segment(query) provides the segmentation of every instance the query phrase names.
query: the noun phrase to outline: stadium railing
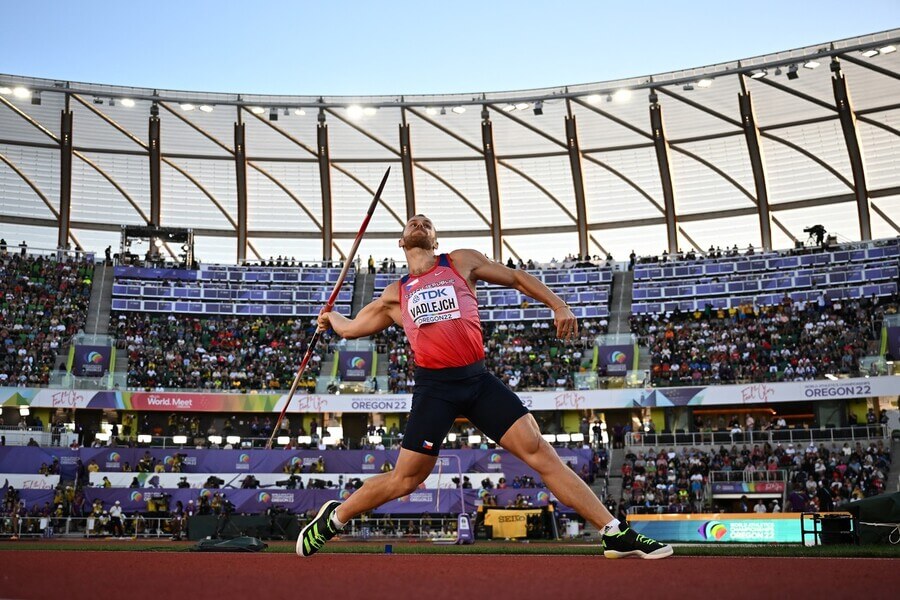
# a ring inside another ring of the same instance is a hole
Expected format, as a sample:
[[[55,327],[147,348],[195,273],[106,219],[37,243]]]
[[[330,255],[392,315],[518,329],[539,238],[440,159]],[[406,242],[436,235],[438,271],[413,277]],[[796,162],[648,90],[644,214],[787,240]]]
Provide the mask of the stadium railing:
[[[726,431],[704,432],[650,433],[625,433],[625,443],[627,447],[646,448],[677,446],[695,446],[749,444],[783,444],[792,443],[799,444],[837,442],[880,439],[888,440],[890,433],[885,425],[860,425],[851,427],[806,429],[784,429],[765,431],[749,431],[738,433],[733,433]]]

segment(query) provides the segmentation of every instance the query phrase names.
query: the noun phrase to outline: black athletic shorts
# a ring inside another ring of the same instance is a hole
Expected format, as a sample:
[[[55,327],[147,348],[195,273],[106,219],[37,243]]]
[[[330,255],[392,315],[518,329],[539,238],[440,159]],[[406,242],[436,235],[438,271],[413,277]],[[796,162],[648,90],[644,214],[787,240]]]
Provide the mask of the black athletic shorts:
[[[515,421],[529,412],[514,392],[486,369],[483,360],[466,366],[440,369],[417,368],[411,409],[402,444],[405,449],[425,454],[437,456],[441,445],[457,417],[461,415],[469,419],[476,427],[493,440],[498,442]]]

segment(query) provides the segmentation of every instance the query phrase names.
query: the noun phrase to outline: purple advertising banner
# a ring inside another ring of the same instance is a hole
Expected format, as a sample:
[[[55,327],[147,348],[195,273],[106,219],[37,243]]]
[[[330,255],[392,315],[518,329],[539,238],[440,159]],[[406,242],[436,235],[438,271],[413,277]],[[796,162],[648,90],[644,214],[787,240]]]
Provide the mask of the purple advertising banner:
[[[85,345],[75,344],[73,352],[73,360],[71,368],[72,374],[76,376],[95,377],[99,377],[109,371],[113,352],[116,350],[113,347],[96,345]]]
[[[887,343],[887,351],[894,361],[900,360],[900,327],[892,326],[890,327],[886,327]]]
[[[338,352],[339,374],[341,381],[365,381],[372,369],[374,355],[372,351],[360,351],[342,350]]]
[[[601,375],[615,375],[624,376],[628,369],[634,369],[635,357],[636,357],[635,344],[625,344],[621,345],[604,345],[598,346],[598,369]]]

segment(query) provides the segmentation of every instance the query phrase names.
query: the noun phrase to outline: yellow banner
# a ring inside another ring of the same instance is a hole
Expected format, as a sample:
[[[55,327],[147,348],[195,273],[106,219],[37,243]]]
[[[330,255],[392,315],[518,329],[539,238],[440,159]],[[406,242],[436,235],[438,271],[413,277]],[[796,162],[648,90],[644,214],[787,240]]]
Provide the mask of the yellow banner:
[[[541,515],[541,509],[488,509],[485,515],[485,526],[492,526],[492,538],[525,538],[527,535],[527,519],[529,515]]]

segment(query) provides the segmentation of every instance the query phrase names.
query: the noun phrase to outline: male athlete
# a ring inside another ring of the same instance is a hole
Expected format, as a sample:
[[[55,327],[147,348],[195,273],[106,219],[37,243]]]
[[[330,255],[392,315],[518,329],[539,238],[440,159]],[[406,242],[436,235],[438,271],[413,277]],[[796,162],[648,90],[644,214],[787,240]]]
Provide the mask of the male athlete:
[[[673,548],[636,533],[628,525],[615,519],[578,475],[565,464],[542,437],[536,421],[513,392],[485,369],[483,340],[475,291],[477,280],[512,287],[552,308],[559,339],[572,339],[577,333],[576,318],[565,302],[532,275],[489,260],[476,250],[462,249],[447,254],[435,255],[438,244],[432,221],[419,214],[408,220],[399,243],[406,256],[410,274],[389,285],[380,297],[363,308],[353,320],[334,312],[319,314],[318,322],[320,329],[332,328],[339,336],[350,339],[372,335],[396,323],[402,325],[409,340],[417,367],[412,406],[395,470],[368,479],[345,502],[327,501],[312,521],[301,531],[296,546],[297,555],[307,557],[314,554],[355,516],[416,490],[432,471],[442,443],[458,415],[464,415],[485,434],[539,473],[542,481],[562,503],[574,509],[603,532],[602,544],[606,558],[637,556],[650,560],[670,556]]]

